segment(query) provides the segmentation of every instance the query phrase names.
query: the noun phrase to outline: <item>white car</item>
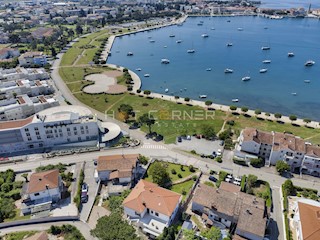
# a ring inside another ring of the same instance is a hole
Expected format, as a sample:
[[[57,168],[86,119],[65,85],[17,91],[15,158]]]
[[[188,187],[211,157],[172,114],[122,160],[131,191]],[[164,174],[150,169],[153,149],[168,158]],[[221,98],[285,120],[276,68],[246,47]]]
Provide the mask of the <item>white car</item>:
[[[221,156],[222,154],[222,153],[221,149],[218,149],[217,152],[217,156]]]

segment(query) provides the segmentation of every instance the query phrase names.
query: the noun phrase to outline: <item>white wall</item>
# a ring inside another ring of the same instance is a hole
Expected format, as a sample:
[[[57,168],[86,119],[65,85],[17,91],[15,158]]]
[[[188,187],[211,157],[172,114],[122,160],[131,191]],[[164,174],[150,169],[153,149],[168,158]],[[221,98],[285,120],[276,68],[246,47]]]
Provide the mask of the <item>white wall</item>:
[[[31,200],[36,200],[48,197],[52,197],[54,199],[61,199],[60,191],[59,188],[54,188],[52,189],[46,190],[36,193],[32,193],[29,195]],[[35,195],[38,194],[40,195]]]
[[[261,145],[253,141],[243,141],[241,144],[241,150],[244,151],[256,154],[259,154],[260,146]]]
[[[256,234],[249,233],[243,230],[236,229],[236,234],[237,234],[248,239],[253,240],[263,240],[264,237],[262,236],[263,237],[259,236],[255,235]]]

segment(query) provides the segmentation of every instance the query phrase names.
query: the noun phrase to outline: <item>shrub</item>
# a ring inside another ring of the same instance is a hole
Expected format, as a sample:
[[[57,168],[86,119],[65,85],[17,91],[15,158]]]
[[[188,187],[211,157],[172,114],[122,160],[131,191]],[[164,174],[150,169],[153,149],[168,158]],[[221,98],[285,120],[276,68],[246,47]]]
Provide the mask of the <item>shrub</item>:
[[[177,176],[180,178],[182,178],[182,175],[179,173]]]
[[[234,120],[228,120],[226,123],[227,125],[234,126],[235,124]]]
[[[195,172],[195,170],[193,166],[194,165],[190,165],[189,168],[190,173],[191,172]]]
[[[182,165],[180,165],[180,169],[181,171],[185,171],[184,168],[184,166]]]
[[[191,150],[192,155],[193,154],[197,154],[197,153],[195,150]]]
[[[187,193],[185,189],[182,189],[182,195],[186,195]]]
[[[174,168],[173,170],[172,168],[171,173],[175,175],[176,174],[176,170]]]
[[[187,97],[183,99],[187,102],[191,101],[190,100],[190,99],[191,98]]]
[[[255,158],[250,160],[250,165],[257,168],[262,167],[264,164],[264,160],[261,158]]]
[[[219,163],[222,163],[223,161],[221,156],[217,156],[219,157],[216,157],[216,161]]]
[[[137,93],[141,93],[141,89],[137,89],[136,91]]]
[[[197,180],[197,176],[194,175],[192,178],[194,182],[195,181]]]
[[[230,110],[234,111],[237,110],[237,107],[233,105],[231,107],[230,105]]]

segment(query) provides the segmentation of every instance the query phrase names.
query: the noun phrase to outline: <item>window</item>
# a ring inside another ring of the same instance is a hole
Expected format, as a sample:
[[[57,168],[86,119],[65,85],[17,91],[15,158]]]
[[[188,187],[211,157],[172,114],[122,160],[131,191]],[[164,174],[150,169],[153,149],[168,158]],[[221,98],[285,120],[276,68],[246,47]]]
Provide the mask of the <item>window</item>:
[[[41,194],[38,193],[34,193],[34,196],[39,196]]]
[[[37,131],[39,130],[38,127],[35,127],[34,130]]]
[[[72,129],[75,131],[78,129],[75,127]]]
[[[37,136],[37,139],[40,140],[41,138],[41,136]]]
[[[25,133],[27,134],[25,135],[29,137],[30,135],[30,133]]]
[[[160,216],[159,215],[156,211],[155,214],[156,216]]]
[[[25,132],[29,132],[29,129],[27,128],[25,128]]]
[[[27,140],[30,141],[33,139],[30,137],[28,137]]]
[[[78,141],[81,141],[81,137],[78,137]]]

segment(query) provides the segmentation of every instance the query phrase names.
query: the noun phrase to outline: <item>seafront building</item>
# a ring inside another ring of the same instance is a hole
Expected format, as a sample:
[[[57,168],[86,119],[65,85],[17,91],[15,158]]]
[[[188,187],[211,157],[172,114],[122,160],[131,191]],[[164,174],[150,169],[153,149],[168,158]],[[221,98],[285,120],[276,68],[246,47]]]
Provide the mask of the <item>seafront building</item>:
[[[239,142],[235,151],[235,157],[244,158],[250,160],[250,156],[247,157],[244,153],[248,153],[265,159],[267,165],[275,165],[277,161],[286,161],[291,167],[291,171],[300,171],[303,173],[310,174],[316,176],[320,176],[320,147],[311,144],[298,137],[288,133],[270,132],[266,132],[252,128],[245,128],[241,133],[238,140]]]
[[[23,67],[28,67],[36,65],[37,66],[43,66],[47,63],[47,59],[46,55],[43,54],[43,52],[27,52],[23,54],[18,58],[19,62],[19,65]]]
[[[0,69],[0,82],[4,82],[8,81],[25,79],[28,80],[44,80],[49,79],[49,74],[42,68],[24,68],[16,67],[18,68],[4,69]]]
[[[38,151],[42,152],[48,150],[76,147],[98,147],[110,143],[118,138],[121,134],[121,130],[118,125],[111,123],[100,123],[92,112],[87,108],[79,106],[59,106],[47,109],[25,119],[13,121],[0,122],[0,155],[5,156],[13,154]]]

